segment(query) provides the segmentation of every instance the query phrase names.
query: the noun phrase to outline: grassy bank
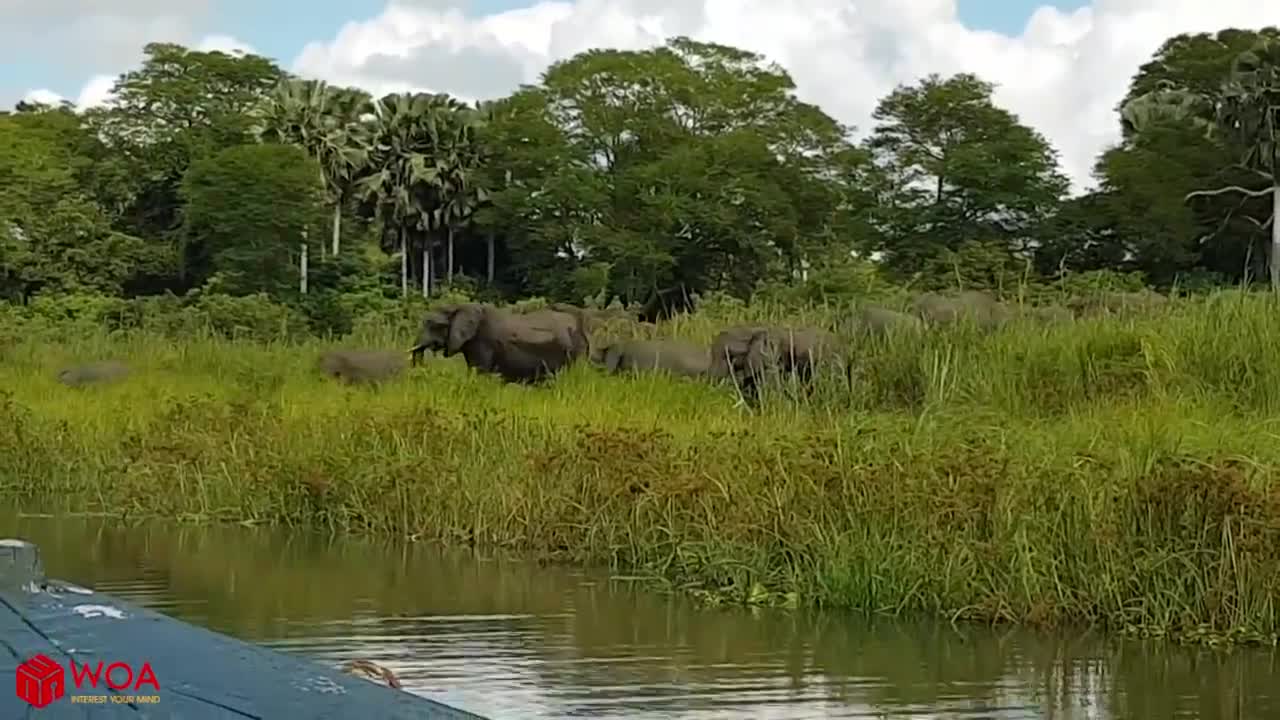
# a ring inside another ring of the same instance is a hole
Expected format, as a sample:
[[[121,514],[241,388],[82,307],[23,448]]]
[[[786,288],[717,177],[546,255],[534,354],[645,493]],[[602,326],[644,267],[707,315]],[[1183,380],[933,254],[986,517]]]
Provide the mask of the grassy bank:
[[[0,363],[0,493],[23,507],[329,526],[335,529],[509,547],[578,562],[608,562],[717,599],[849,606],[888,612],[921,611],[961,618],[1052,624],[1096,621],[1114,629],[1187,638],[1274,641],[1280,630],[1280,421],[1280,305],[1270,298],[1227,293],[1135,320],[1100,319],[1044,328],[1024,324],[986,338],[959,331],[862,351],[857,391],[800,405],[771,397],[757,415],[736,407],[726,390],[659,378],[612,378],[578,366],[547,388],[513,387],[467,373],[459,360],[437,361],[382,389],[343,388],[325,380],[313,368],[320,343],[277,345],[196,339],[179,343],[148,335],[84,336],[59,344],[20,334]],[[102,355],[129,359],[138,369],[122,384],[74,391],[58,385],[52,375],[63,361]],[[660,331],[704,340],[730,319],[709,314],[684,320]],[[368,330],[343,344],[402,348],[405,337]]]

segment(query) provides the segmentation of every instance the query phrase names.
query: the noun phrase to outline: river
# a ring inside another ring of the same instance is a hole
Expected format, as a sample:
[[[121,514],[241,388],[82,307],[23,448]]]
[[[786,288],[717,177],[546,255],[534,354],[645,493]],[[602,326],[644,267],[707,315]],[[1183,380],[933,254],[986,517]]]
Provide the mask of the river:
[[[1209,720],[1280,717],[1280,654],[1273,650],[1195,651],[1076,633],[1060,635],[921,622],[870,621],[853,614],[699,609],[686,600],[643,591],[599,573],[435,549],[249,528],[121,524],[112,520],[8,516],[0,514],[0,537],[19,537],[38,543],[48,575],[79,583],[212,629],[336,665],[350,658],[370,658],[393,669],[409,691],[492,718],[753,718],[760,720],[803,718],[1201,718]]]

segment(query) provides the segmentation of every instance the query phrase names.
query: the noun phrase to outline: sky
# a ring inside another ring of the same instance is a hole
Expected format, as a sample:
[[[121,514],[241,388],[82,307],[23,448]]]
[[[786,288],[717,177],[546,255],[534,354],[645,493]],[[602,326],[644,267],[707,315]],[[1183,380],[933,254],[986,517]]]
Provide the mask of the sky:
[[[870,131],[875,103],[900,83],[910,83],[929,73],[972,72],[996,84],[995,101],[1050,140],[1077,192],[1090,186],[1093,158],[1119,137],[1115,108],[1135,71],[1171,34],[1280,25],[1280,2],[1241,0],[306,0],[0,0],[0,108],[22,99],[68,99],[84,107],[105,101],[116,76],[139,65],[145,42],[177,42],[194,48],[258,52],[300,75],[363,87],[374,93],[411,90],[444,91],[468,100],[502,96],[523,82],[534,82],[549,63],[593,47],[645,48],[677,34],[760,52],[790,70],[802,98],[815,103],[862,135]]]

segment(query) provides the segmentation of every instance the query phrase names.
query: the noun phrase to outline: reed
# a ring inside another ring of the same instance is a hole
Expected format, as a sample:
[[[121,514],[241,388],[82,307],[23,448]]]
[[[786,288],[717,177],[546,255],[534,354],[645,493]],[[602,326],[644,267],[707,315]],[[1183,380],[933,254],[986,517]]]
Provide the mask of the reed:
[[[826,381],[811,398],[769,393],[756,411],[737,406],[727,389],[653,376],[611,377],[579,364],[542,389],[504,385],[440,357],[382,387],[342,387],[318,373],[315,357],[333,343],[257,343],[88,333],[58,344],[20,335],[0,366],[0,494],[28,509],[318,526],[339,531],[508,548],[570,562],[610,565],[716,601],[852,607],[883,613],[922,612],[953,618],[1051,625],[1092,622],[1113,630],[1194,640],[1275,642],[1280,631],[1280,443],[1280,322],[1275,298],[1228,291],[1138,317],[1092,319],[1045,327],[1022,321],[990,336],[963,329],[858,346],[857,384],[852,393]],[[60,363],[105,357],[127,360],[135,371],[116,384],[72,389],[55,381]],[[768,307],[698,315],[650,331],[706,341],[725,323],[778,319]],[[404,335],[368,327],[341,346],[404,348]],[[803,311],[807,321],[839,324],[829,309]]]

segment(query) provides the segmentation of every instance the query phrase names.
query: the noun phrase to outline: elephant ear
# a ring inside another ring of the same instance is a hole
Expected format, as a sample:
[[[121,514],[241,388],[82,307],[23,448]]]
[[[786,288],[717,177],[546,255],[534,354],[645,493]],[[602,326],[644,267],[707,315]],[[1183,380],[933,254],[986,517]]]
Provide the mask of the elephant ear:
[[[760,329],[753,333],[747,343],[745,359],[748,372],[754,375],[762,373],[765,369],[766,362],[768,355],[769,333],[768,329]]]
[[[464,345],[475,337],[483,317],[483,308],[477,305],[465,305],[455,310],[450,323],[446,350],[448,355],[453,355],[459,352]]]

